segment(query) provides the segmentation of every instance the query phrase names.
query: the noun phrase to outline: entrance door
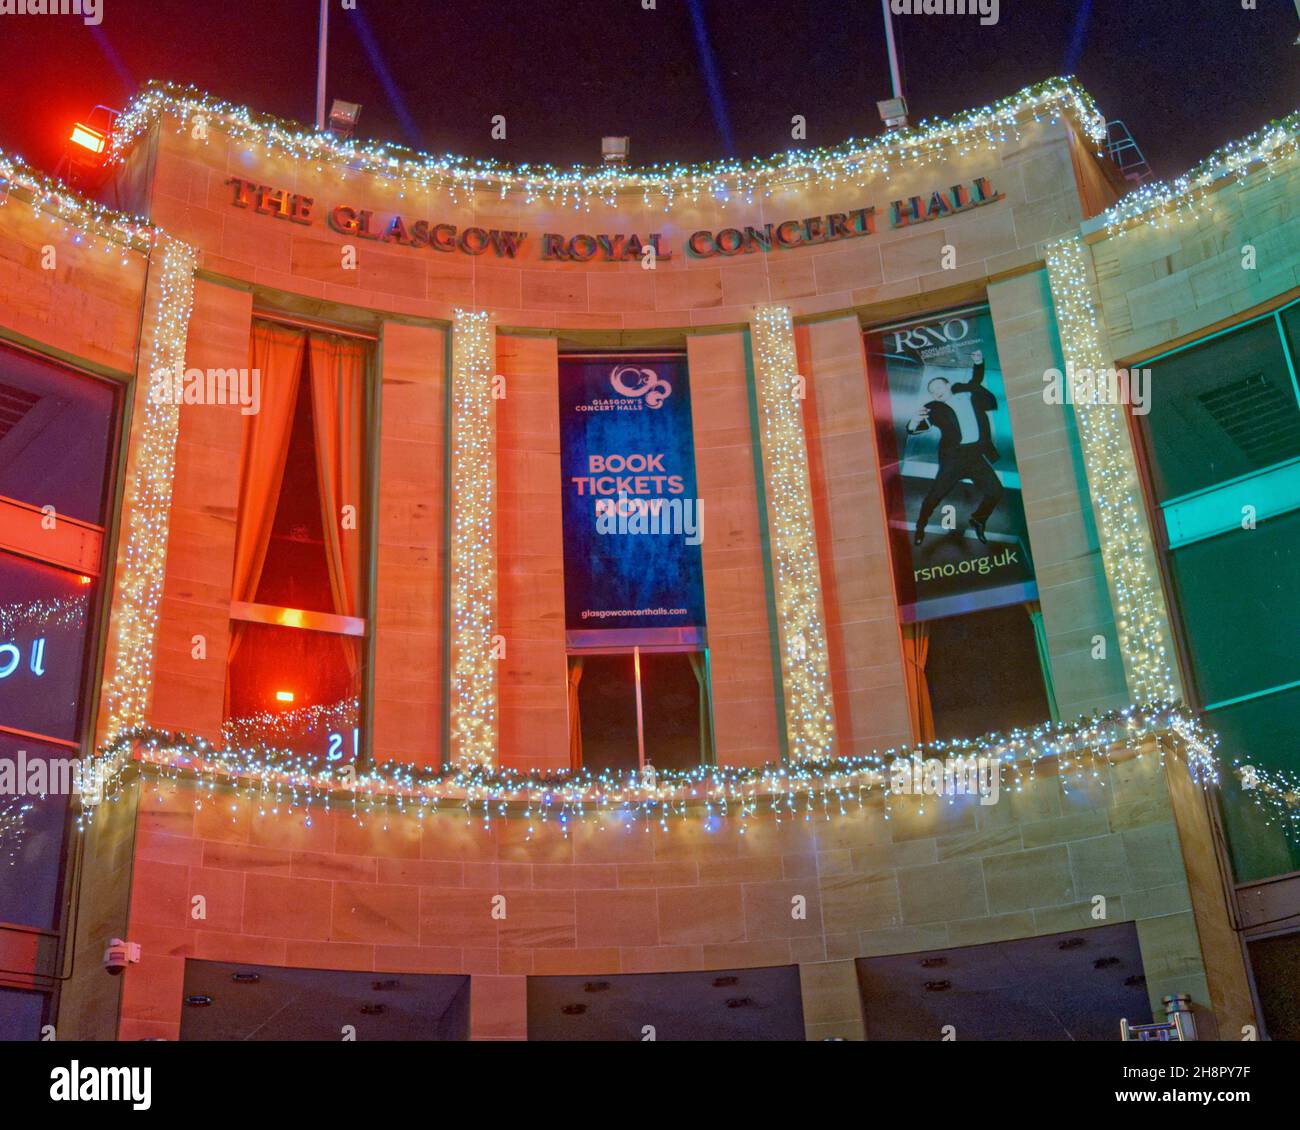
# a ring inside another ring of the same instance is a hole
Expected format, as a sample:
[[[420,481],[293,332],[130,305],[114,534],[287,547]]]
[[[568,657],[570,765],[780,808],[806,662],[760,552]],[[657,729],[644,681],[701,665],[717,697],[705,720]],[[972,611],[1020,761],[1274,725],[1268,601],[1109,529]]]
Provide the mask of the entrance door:
[[[1121,1018],[1133,1023],[1151,1023],[1152,1014],[1135,924],[1128,922],[1059,934],[936,951],[857,959],[867,1040],[938,1040],[950,1026],[959,1040],[1119,1040]]]

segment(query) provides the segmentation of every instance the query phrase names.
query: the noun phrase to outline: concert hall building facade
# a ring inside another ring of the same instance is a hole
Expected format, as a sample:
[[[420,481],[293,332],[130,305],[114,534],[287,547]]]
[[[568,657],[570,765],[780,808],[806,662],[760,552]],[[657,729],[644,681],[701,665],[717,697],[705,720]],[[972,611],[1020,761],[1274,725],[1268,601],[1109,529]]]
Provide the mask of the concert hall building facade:
[[[119,120],[93,202],[0,154],[0,969],[0,1037],[70,1039],[905,1039],[1120,1038],[1120,1025],[1176,1022],[1202,1039],[1297,1038],[1300,901],[1295,823],[1300,541],[1300,166],[1293,118],[1227,147],[1170,189],[1127,185],[1104,155],[1105,119],[1073,81],[1053,80],[980,110],[872,140],[760,162],[677,168],[520,169],[337,140],[178,87],[148,86]]]

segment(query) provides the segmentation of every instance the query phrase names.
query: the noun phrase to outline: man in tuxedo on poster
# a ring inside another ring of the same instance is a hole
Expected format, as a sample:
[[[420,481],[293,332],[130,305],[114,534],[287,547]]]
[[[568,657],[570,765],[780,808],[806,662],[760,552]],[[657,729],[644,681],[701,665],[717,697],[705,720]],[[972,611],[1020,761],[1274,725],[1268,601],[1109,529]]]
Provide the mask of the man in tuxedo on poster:
[[[930,398],[907,422],[907,433],[916,435],[934,428],[939,429],[938,470],[933,483],[923,499],[915,525],[914,544],[918,546],[924,542],[928,522],[934,510],[961,480],[970,480],[982,497],[970,516],[969,523],[981,543],[987,543],[985,530],[988,519],[1002,498],[1003,487],[992,464],[999,456],[993,442],[989,413],[997,408],[997,399],[984,385],[984,359],[982,351],[975,351],[971,356],[973,367],[970,381],[953,383],[932,368],[925,389]]]

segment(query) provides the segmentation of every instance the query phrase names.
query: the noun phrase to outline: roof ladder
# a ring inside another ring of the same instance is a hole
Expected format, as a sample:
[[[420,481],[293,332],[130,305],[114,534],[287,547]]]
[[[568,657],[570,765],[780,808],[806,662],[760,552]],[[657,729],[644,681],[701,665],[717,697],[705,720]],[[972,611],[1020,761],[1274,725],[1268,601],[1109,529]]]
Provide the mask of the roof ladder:
[[[1141,184],[1152,176],[1152,170],[1125,123],[1121,120],[1109,120],[1107,124],[1107,153],[1118,167],[1125,179],[1135,184]]]

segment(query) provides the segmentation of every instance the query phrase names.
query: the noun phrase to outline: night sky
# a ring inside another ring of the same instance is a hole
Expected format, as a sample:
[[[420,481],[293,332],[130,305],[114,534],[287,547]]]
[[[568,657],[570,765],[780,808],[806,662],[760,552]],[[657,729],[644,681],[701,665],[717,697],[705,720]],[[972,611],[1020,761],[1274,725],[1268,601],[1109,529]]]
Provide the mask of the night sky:
[[[790,147],[790,117],[805,115],[810,146],[881,132],[874,102],[890,93],[879,0],[821,4],[786,0],[657,0],[652,12],[635,0],[357,0],[358,13],[333,0],[329,95],[364,103],[359,135],[408,143],[429,151],[558,164],[596,161],[601,134],[631,134],[633,163],[765,155]],[[1051,75],[1076,72],[1109,118],[1125,120],[1160,177],[1180,173],[1212,149],[1300,106],[1298,27],[1294,0],[1260,0],[1253,12],[1230,0],[1002,0],[999,24],[983,28],[975,16],[896,16],[913,122],[985,104]],[[103,0],[103,23],[90,29],[76,17],[0,15],[0,147],[52,170],[71,122],[99,102],[119,108],[149,78],[186,82],[253,108],[309,123],[314,113],[317,0]],[[491,117],[507,117],[507,139],[491,139]]]

